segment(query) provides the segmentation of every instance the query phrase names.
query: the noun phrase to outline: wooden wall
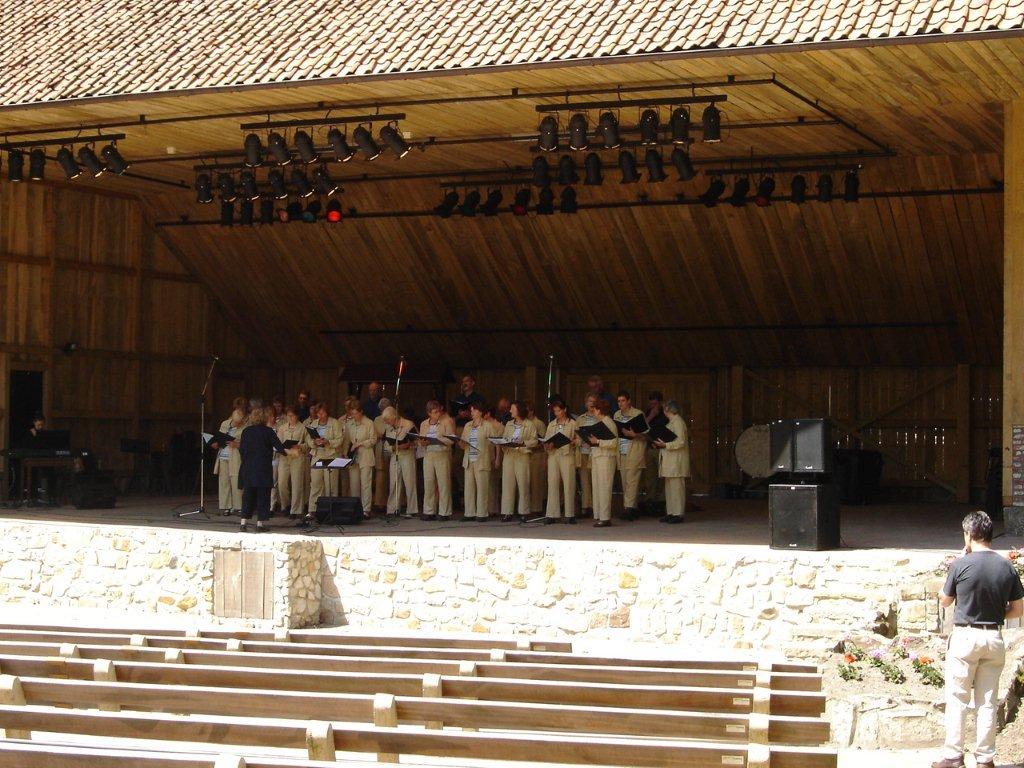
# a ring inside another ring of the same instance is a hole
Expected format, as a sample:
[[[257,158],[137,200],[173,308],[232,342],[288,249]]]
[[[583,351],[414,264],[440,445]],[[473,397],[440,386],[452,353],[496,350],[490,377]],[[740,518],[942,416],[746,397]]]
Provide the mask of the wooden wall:
[[[43,370],[46,411],[54,428],[71,428],[74,447],[92,449],[106,469],[126,470],[131,459],[119,451],[121,438],[144,438],[160,449],[175,431],[198,428],[198,398],[210,354],[219,354],[226,364],[247,371],[251,363],[247,346],[240,340],[205,286],[189,274],[144,218],[142,207],[136,198],[45,183],[0,184],[0,410],[8,407],[9,370],[17,368]],[[68,342],[78,343],[78,350],[68,355],[59,349]],[[5,415],[0,416],[0,441],[7,438]]]

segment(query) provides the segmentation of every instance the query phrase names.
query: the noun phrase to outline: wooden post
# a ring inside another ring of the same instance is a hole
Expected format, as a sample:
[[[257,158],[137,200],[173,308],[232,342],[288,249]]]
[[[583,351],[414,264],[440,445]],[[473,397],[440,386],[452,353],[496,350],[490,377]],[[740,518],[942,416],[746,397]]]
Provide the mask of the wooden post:
[[[332,724],[328,722],[321,722],[313,721],[307,727],[306,733],[307,755],[309,760],[336,761],[335,745]]]
[[[59,655],[64,658],[80,658],[80,654],[77,645],[70,643],[65,643],[60,645],[59,651]]]
[[[26,703],[22,687],[19,678],[11,675],[0,675],[0,704],[7,706],[24,706]],[[6,739],[31,739],[31,732],[13,729],[0,729]]]
[[[117,682],[116,670],[111,660],[98,659],[93,662],[93,680],[97,682]],[[96,707],[101,711],[115,712],[120,711],[120,707],[115,704],[100,703]]]
[[[971,487],[971,370],[969,364],[957,364],[956,369],[955,392],[956,431],[956,467],[955,482],[957,490],[956,497],[957,503],[966,503],[970,501]]]
[[[395,728],[398,724],[397,708],[394,695],[385,693],[377,693],[373,701],[373,711],[374,725],[378,727]],[[378,752],[377,759],[380,762],[398,763],[399,759],[398,753]]]
[[[1002,449],[1002,486],[1003,506],[1012,504],[1012,427],[1024,425],[1024,303],[1020,300],[1024,293],[1024,97],[1004,103],[1004,111],[1003,278],[1003,290]]]
[[[442,680],[440,675],[431,673],[425,673],[423,677],[422,690],[422,696],[425,698],[442,698],[443,694],[442,685]],[[425,727],[429,729],[439,729],[443,728],[443,721],[427,721]]]
[[[742,474],[735,460],[735,445],[744,428],[744,371],[743,366],[731,366],[729,373],[729,399],[730,431],[732,439],[732,449],[730,453],[730,470],[729,474],[732,478],[734,483],[742,483]]]

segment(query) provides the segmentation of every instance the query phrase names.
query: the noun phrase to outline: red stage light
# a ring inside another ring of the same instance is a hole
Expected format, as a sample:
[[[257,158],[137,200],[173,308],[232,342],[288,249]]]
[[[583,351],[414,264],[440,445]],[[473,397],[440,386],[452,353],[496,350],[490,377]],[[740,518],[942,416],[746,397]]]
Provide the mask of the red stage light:
[[[339,201],[335,200],[330,200],[327,206],[326,213],[326,221],[333,223],[337,223],[342,221],[343,217],[342,207]]]

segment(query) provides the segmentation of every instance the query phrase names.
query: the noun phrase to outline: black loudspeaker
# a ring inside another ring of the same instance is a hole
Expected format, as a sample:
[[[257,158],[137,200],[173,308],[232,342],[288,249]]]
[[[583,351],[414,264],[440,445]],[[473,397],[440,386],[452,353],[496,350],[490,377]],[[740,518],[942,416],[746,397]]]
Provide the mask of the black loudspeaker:
[[[831,456],[829,430],[827,421],[823,419],[793,419],[773,422],[770,426],[770,453],[772,472],[819,473],[827,473],[831,471]]]
[[[115,507],[117,494],[116,488],[110,476],[103,473],[98,472],[94,473],[81,473],[74,475],[69,494],[72,505],[78,509],[109,509]]]
[[[321,524],[334,525],[352,525],[360,523],[363,519],[361,500],[357,497],[322,497],[317,500],[315,516],[317,522]]]
[[[840,524],[838,495],[835,485],[788,485],[774,484],[769,486],[770,547],[774,549],[797,550],[822,550],[835,549],[840,546]]]

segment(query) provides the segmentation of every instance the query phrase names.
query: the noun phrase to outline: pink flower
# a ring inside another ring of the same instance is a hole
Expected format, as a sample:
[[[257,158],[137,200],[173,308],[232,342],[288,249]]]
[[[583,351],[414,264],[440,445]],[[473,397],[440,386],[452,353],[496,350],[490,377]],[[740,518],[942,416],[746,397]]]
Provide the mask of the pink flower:
[[[884,656],[884,652],[880,649],[874,649],[870,654],[873,659],[877,660],[881,660]]]

